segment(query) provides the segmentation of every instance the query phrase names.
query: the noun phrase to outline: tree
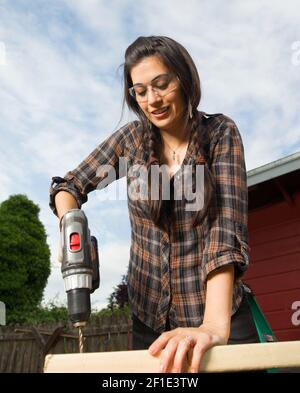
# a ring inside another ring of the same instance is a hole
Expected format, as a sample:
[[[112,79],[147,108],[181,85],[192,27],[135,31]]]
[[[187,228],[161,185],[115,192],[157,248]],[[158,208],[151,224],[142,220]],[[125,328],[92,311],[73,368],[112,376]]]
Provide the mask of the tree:
[[[6,304],[7,312],[7,323],[20,322],[26,321],[26,315],[37,309],[42,299],[45,286],[50,273],[50,251],[46,239],[45,229],[38,216],[40,210],[38,206],[31,201],[24,195],[14,195],[0,204],[0,300]]]
[[[122,278],[121,283],[114,288],[114,290],[108,299],[108,307],[111,311],[112,310],[116,308],[124,308],[124,306],[128,305],[128,298],[127,285],[128,279],[127,275],[123,275]]]

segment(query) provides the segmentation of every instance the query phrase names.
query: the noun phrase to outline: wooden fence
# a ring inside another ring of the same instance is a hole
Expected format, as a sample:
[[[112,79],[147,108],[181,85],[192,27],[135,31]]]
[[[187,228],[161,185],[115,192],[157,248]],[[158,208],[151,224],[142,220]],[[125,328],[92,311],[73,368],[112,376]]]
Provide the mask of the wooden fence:
[[[48,324],[50,323],[33,326],[18,325],[4,327],[0,325],[0,373],[6,372],[33,373],[42,372],[45,356],[49,353],[75,353],[79,352],[78,330],[74,328],[69,324],[58,323]],[[84,329],[84,352],[93,352],[122,351],[131,349],[131,320],[125,317],[98,317],[89,322]]]

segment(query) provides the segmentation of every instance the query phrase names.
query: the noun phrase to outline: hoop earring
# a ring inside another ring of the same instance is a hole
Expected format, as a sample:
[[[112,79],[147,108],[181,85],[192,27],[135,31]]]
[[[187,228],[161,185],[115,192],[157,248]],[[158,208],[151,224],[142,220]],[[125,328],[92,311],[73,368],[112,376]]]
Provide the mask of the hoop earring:
[[[192,106],[190,101],[189,100],[188,106],[189,118],[192,119],[193,117]]]

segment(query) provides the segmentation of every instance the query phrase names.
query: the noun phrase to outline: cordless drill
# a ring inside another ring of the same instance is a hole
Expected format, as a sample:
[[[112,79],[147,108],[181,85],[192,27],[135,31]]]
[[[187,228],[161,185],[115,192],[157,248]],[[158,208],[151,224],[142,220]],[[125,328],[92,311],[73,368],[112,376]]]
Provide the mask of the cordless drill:
[[[99,287],[100,279],[99,269],[98,248],[96,237],[90,235],[90,231],[88,227],[88,221],[83,211],[79,209],[71,209],[65,213],[62,220],[61,241],[62,262],[61,269],[65,285],[65,289],[67,293],[68,311],[70,319],[75,327],[79,328],[80,352],[83,352],[83,344],[82,329],[86,324],[90,316],[91,310],[90,294]]]

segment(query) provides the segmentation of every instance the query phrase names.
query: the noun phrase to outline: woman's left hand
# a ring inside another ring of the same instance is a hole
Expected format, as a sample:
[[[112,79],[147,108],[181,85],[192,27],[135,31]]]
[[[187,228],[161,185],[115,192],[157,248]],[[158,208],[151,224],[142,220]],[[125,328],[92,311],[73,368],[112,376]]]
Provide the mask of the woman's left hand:
[[[159,372],[170,372],[177,373],[185,371],[187,356],[190,350],[192,350],[192,357],[190,362],[190,371],[195,373],[199,371],[201,361],[206,351],[210,348],[216,345],[223,345],[227,344],[228,336],[223,330],[217,326],[209,324],[203,324],[198,328],[178,328],[161,334],[151,345],[148,350],[151,355],[156,356],[161,350],[162,352]]]

